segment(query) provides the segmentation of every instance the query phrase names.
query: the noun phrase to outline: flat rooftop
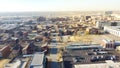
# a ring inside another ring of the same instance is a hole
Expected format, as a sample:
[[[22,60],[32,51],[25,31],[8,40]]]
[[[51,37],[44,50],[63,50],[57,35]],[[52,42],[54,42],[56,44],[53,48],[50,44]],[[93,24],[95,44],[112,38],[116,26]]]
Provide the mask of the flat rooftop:
[[[94,49],[80,50],[69,50],[71,49],[67,50],[63,53],[63,59],[65,68],[72,68],[72,65],[77,64],[93,64],[102,63],[106,63],[106,60],[112,60],[114,62],[120,62],[120,55],[117,51],[113,50],[101,49]]]
[[[95,49],[93,48],[97,49],[95,48],[101,48],[103,47],[98,44],[90,44],[92,45],[85,44],[77,43],[75,44],[71,44],[65,48],[67,49],[71,49],[76,50],[76,49],[80,50],[85,49]]]
[[[0,29],[5,30],[9,30],[13,29],[17,27],[17,24],[2,24],[4,25],[0,25]]]
[[[105,27],[115,30],[120,31],[120,26],[105,26]]]
[[[38,53],[40,52],[36,53],[35,53],[31,62],[30,66],[42,66],[42,65],[44,61],[44,53]]]

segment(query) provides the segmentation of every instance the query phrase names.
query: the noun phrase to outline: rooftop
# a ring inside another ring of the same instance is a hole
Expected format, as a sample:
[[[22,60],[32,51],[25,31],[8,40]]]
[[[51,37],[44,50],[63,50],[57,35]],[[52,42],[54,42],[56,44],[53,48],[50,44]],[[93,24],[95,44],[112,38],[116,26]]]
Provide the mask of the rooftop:
[[[34,55],[31,63],[31,67],[33,65],[38,65],[36,66],[41,65],[42,65],[44,60],[44,53],[37,53],[35,54]]]
[[[104,26],[113,30],[115,30],[120,31],[120,26]]]
[[[102,63],[106,63],[106,60],[112,60],[114,62],[120,62],[120,57],[119,53],[114,50],[100,49],[94,49],[80,50],[74,50],[68,49],[70,50],[66,50],[63,54],[63,59],[65,67],[66,68],[72,68],[73,65],[76,64],[74,65],[79,64],[93,64]]]
[[[65,48],[68,49],[88,49],[97,48],[101,48],[103,47],[97,44],[92,44],[90,45],[77,43],[75,44],[71,44]]]
[[[0,29],[5,30],[9,30],[13,29],[17,27],[17,24],[2,24],[4,25],[0,25]]]

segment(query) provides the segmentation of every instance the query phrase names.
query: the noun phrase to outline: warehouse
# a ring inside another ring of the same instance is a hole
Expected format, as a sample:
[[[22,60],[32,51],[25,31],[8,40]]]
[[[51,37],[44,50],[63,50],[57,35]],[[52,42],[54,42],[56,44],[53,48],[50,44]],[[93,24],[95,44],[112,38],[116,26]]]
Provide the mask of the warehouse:
[[[103,47],[97,44],[94,44],[88,45],[80,43],[73,43],[75,44],[71,44],[65,48],[67,49],[78,50],[91,49],[99,49]]]
[[[104,29],[104,31],[117,36],[120,37],[120,26],[105,26]]]
[[[64,53],[63,54],[63,60],[64,68],[120,68],[120,54],[114,50],[104,49],[88,49],[78,50],[66,49]]]
[[[45,68],[45,64],[46,60],[44,54],[45,53],[37,52],[39,53],[35,53],[33,57],[30,65],[29,68]]]

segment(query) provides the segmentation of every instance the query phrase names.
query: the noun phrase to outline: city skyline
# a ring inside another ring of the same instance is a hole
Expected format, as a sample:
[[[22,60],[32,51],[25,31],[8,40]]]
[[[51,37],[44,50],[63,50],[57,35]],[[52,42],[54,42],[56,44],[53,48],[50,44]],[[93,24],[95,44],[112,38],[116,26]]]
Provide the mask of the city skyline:
[[[21,12],[36,11],[119,11],[120,9],[118,8],[120,5],[120,3],[119,5],[120,1],[118,0],[108,0],[110,1],[106,0],[0,0],[0,12]]]

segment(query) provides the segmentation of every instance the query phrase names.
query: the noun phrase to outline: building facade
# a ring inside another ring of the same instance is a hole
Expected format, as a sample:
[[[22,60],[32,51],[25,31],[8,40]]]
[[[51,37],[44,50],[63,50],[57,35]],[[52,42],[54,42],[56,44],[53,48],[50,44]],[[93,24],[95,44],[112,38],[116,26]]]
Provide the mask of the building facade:
[[[120,37],[120,26],[105,26],[104,29],[104,31],[117,36]]]

